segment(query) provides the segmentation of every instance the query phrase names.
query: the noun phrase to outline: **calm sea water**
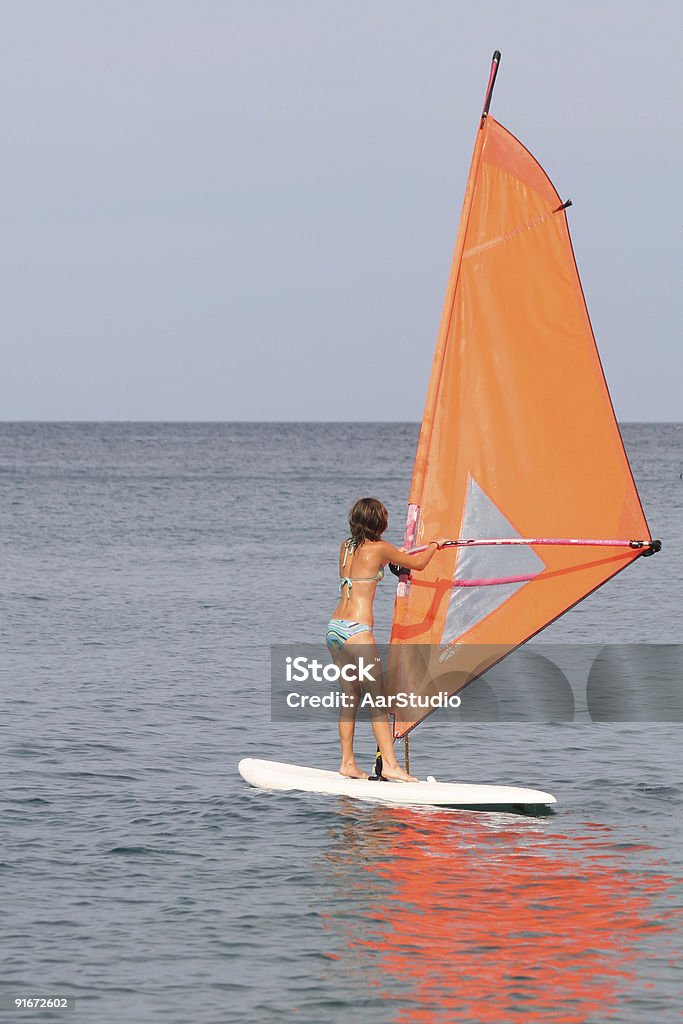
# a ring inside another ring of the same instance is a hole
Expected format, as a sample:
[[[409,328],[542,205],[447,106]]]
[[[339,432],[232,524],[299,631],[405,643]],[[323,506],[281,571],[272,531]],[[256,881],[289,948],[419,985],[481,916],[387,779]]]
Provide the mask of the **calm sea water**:
[[[361,1022],[670,1021],[681,1019],[681,727],[662,724],[465,725],[430,718],[415,735],[411,758],[418,775],[540,786],[558,795],[559,813],[546,819],[456,811],[394,809],[320,797],[270,794],[248,788],[235,767],[244,754],[336,767],[335,725],[273,724],[269,716],[269,644],[293,640],[318,641],[336,600],[336,555],[349,503],[363,493],[377,494],[389,505],[393,539],[401,538],[417,428],[406,424],[0,424],[0,638],[2,682],[2,998],[58,994],[76,997],[78,1019],[106,1022]],[[625,439],[653,532],[666,544],[660,556],[641,560],[551,628],[548,641],[682,641],[683,425],[626,425]],[[383,585],[378,601],[379,638],[387,640],[393,588]],[[74,1015],[7,1011],[3,1020],[75,1019]],[[369,728],[361,725],[358,748],[367,761],[373,751]]]

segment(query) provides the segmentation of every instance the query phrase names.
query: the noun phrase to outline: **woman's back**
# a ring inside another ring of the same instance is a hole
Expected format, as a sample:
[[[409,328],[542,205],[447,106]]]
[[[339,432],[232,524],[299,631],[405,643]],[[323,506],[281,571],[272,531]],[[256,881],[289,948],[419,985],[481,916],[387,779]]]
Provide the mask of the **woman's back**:
[[[366,540],[358,546],[351,538],[342,543],[339,556],[340,600],[334,615],[342,619],[354,619],[372,625],[374,621],[372,613],[372,606],[377,583],[382,580],[384,573],[382,561],[382,542]]]

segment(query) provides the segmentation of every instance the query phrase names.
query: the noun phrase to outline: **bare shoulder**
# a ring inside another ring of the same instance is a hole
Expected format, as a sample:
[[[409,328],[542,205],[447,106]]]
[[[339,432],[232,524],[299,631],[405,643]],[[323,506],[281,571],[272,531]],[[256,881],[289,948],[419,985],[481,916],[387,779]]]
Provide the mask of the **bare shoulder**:
[[[379,541],[374,543],[374,547],[376,547],[377,552],[380,556],[383,563],[391,561],[394,559],[398,550],[394,545],[386,541]]]

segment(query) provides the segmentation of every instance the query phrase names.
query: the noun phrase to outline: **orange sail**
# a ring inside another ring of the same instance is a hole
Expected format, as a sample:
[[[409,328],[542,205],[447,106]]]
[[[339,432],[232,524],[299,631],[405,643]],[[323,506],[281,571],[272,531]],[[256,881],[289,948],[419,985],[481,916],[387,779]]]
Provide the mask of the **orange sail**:
[[[481,651],[472,656],[472,645],[490,645],[488,668],[637,558],[652,551],[651,538],[620,435],[601,366],[573,254],[564,204],[540,164],[511,133],[486,114],[489,95],[475,144],[416,457],[405,543],[410,548],[443,536],[462,539],[524,539],[523,543],[450,547],[438,553],[425,571],[399,583],[391,639],[390,688],[405,690],[427,656],[431,677],[458,672],[446,688],[455,693],[482,672]],[[395,722],[395,736],[404,736],[427,713],[416,709]],[[429,655],[413,653],[407,647],[431,644]],[[595,546],[584,546],[583,539],[596,539]],[[631,538],[645,546],[628,547]],[[572,544],[547,538],[579,540]]]

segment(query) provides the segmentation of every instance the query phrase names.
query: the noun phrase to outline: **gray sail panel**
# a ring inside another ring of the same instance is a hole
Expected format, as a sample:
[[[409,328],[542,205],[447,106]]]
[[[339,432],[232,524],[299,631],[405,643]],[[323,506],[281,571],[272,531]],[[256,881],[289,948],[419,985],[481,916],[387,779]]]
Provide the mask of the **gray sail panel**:
[[[528,545],[515,546],[487,546],[458,549],[454,580],[469,580],[499,578],[538,574],[545,568],[545,564]],[[446,644],[458,638],[499,607],[527,583],[524,582],[509,583],[474,587],[452,587],[441,643]],[[520,535],[474,479],[469,477],[461,535],[461,539],[516,538]]]

